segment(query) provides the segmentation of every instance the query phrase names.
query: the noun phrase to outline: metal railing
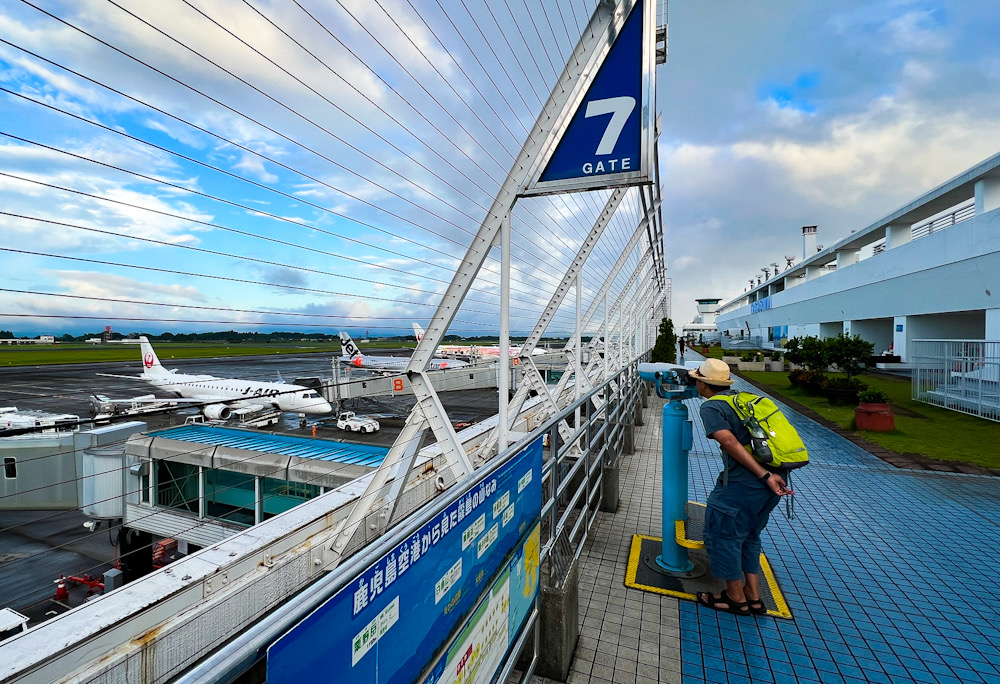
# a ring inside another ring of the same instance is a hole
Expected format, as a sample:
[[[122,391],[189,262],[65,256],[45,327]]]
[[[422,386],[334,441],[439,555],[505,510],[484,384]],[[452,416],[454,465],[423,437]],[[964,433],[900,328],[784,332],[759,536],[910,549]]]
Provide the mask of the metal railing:
[[[960,222],[973,218],[975,214],[974,200],[969,200],[948,214],[929,220],[914,225],[911,230],[911,239],[914,240],[925,237],[935,232],[952,226]]]
[[[1000,340],[914,340],[912,399],[994,421],[1000,421]]]
[[[475,489],[507,460],[540,435],[548,434],[549,446],[544,450],[542,520],[540,560],[543,580],[550,586],[560,586],[572,563],[582,552],[602,501],[602,466],[615,464],[621,456],[626,425],[630,423],[642,389],[637,370],[638,359],[558,413],[466,480],[457,484],[393,528],[371,545],[342,564],[176,680],[175,684],[225,683],[236,680],[264,659],[268,646],[317,607],[363,573],[372,559],[398,544],[456,500]],[[500,681],[505,681],[514,670],[524,649],[533,644],[531,665],[520,672],[519,681],[529,681],[538,658],[538,638],[531,638],[538,622],[537,602],[501,667]],[[558,424],[565,420],[574,421],[573,432],[567,437],[559,437]]]
[[[760,336],[751,336],[748,338],[743,338],[722,336],[721,346],[725,350],[754,350],[762,348],[763,338]]]

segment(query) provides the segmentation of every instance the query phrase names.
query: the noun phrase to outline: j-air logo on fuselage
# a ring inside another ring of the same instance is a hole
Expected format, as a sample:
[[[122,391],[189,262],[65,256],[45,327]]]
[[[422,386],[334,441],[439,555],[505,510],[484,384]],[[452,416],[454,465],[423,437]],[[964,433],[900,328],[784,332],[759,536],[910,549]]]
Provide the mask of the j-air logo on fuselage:
[[[241,394],[248,396],[260,397],[261,396],[273,397],[278,396],[281,392],[275,388],[268,389],[260,387],[255,388],[251,387],[246,387]]]

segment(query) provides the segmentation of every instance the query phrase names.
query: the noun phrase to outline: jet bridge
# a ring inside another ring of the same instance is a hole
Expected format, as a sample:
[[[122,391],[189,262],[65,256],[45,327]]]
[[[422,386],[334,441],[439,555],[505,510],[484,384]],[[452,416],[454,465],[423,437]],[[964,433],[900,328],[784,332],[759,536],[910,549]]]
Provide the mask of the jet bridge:
[[[332,378],[296,378],[295,383],[314,388],[329,402],[341,402],[363,398],[412,395],[413,391],[409,376],[400,373],[381,375],[359,375],[356,371],[343,368],[335,360]],[[436,392],[476,389],[496,389],[498,385],[498,362],[490,362],[426,372]],[[565,354],[561,352],[534,356],[533,361],[539,369],[550,368],[561,371],[565,366]],[[517,368],[520,359],[511,359],[512,368]],[[515,378],[519,377],[520,373],[515,373]]]

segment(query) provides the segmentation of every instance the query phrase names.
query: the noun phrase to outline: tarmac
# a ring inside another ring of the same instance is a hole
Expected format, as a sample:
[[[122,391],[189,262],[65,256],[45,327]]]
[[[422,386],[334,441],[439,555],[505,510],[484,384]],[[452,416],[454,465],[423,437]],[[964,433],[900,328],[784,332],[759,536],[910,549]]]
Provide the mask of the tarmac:
[[[1000,604],[995,587],[1000,560],[1000,481],[994,476],[897,468],[815,421],[778,402],[809,447],[811,464],[794,475],[795,519],[786,519],[783,504],[773,511],[762,545],[792,614],[792,619],[728,615],[682,600],[623,586],[633,534],[661,537],[661,411],[664,402],[653,397],[636,432],[636,453],[622,457],[620,510],[599,514],[580,560],[581,633],[568,680],[572,684],[683,682],[687,684],[920,682],[955,684],[1000,682]],[[689,500],[704,502],[722,468],[716,444],[705,437],[698,413],[701,398],[686,401],[694,427],[694,446],[689,455]],[[761,393],[739,379],[735,388]]]
[[[104,571],[114,567],[119,526],[104,522],[93,532],[82,526],[89,519],[79,510],[6,510],[0,508],[0,607],[10,607],[28,616],[31,626],[83,603],[87,598],[87,586],[68,584],[69,600],[55,601],[56,581],[60,575],[101,577]],[[142,370],[138,358],[133,362],[0,368],[0,406],[15,406],[22,410],[77,414],[87,420],[90,394],[95,392],[118,398],[153,393],[153,388],[137,378],[133,380],[97,374],[136,375]],[[415,401],[411,395],[391,398],[348,401],[344,408],[379,417],[382,429],[375,433],[363,434],[336,429],[334,415],[311,417],[304,428],[295,414],[286,414],[280,423],[268,431],[299,436],[391,447]],[[300,377],[330,377],[330,353],[163,361],[186,372],[271,381],[283,378],[290,383]],[[497,393],[481,390],[459,390],[439,395],[453,422],[475,422],[497,413]],[[113,421],[138,420],[146,422],[150,430],[182,424],[186,416],[198,413],[194,408],[158,415],[123,416]],[[371,376],[366,370],[352,369],[349,375],[360,380]]]

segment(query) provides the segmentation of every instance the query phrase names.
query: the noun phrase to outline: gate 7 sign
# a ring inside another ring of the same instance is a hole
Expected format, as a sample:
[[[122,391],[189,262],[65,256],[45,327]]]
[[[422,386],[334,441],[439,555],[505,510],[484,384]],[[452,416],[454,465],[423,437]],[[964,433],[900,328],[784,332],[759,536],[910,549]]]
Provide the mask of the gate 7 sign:
[[[575,111],[542,171],[522,194],[530,195],[593,189],[647,182],[649,177],[651,124],[652,69],[649,65],[650,55],[649,35],[652,31],[652,21],[645,6],[653,4],[652,0],[641,0],[635,3]]]

